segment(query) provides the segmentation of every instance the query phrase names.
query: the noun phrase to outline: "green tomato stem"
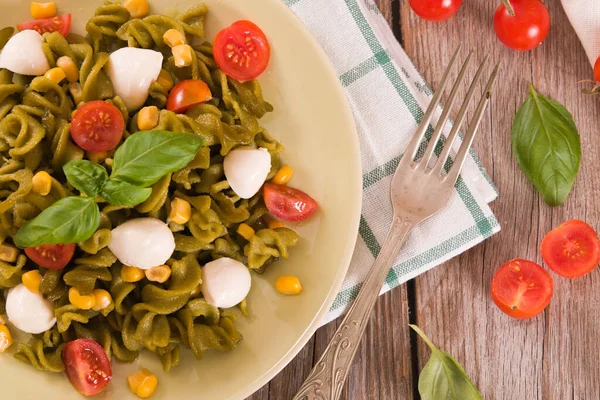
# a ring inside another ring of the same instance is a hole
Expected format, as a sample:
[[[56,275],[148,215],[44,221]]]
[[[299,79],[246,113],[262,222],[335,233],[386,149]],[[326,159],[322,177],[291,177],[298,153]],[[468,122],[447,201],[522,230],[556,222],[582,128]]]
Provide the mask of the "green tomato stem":
[[[515,16],[515,13],[513,8],[509,0],[502,0],[502,2],[506,8],[510,16]]]

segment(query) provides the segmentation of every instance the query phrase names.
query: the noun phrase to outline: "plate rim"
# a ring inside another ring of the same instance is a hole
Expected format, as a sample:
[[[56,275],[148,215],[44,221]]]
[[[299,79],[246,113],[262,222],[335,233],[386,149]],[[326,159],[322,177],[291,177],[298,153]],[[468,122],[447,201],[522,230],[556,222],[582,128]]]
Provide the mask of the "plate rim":
[[[352,152],[351,158],[355,161],[348,169],[356,178],[352,179],[354,188],[350,190],[356,194],[352,200],[354,204],[349,218],[351,218],[346,253],[340,262],[342,265],[325,299],[314,317],[303,333],[293,346],[282,356],[280,360],[259,377],[246,387],[230,397],[230,399],[243,400],[252,395],[276,376],[294,359],[314,334],[333,303],[346,277],[358,238],[363,196],[362,183],[362,163],[358,133],[354,117],[346,95],[331,62],[323,49],[309,30],[300,19],[284,2],[286,0],[265,0],[274,7],[278,7],[282,13],[288,15],[291,24],[306,37],[309,44],[314,50],[316,55],[324,62],[325,68],[323,72],[330,79],[336,82],[334,86],[343,106],[344,113],[350,129],[349,135],[349,142]]]

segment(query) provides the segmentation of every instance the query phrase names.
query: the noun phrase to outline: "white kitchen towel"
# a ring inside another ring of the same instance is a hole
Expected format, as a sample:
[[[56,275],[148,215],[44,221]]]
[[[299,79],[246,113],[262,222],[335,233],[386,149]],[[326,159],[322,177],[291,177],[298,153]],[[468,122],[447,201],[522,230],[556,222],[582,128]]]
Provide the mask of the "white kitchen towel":
[[[591,65],[593,66],[596,60],[600,55],[600,0],[561,0],[564,9],[570,21],[581,41],[585,50]]]
[[[308,28],[327,54],[339,77],[355,117],[361,148],[363,171],[363,205],[358,240],[350,267],[340,292],[323,323],[327,323],[345,312],[357,294],[384,240],[391,222],[392,208],[389,195],[391,178],[402,154],[422,117],[431,99],[431,90],[398,43],[378,8],[371,0],[283,0]],[[443,210],[415,228],[391,269],[383,288],[383,293],[467,250],[499,231],[500,227],[488,205],[497,195],[496,188],[472,152],[449,202]],[[482,138],[487,135],[483,131],[478,137]],[[439,118],[440,108],[435,119]]]

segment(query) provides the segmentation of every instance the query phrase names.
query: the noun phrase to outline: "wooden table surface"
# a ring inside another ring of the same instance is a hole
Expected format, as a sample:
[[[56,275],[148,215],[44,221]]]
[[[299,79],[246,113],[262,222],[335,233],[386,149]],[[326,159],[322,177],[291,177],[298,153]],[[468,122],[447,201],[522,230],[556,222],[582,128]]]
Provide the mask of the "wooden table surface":
[[[493,60],[504,59],[500,79],[474,145],[477,154],[500,191],[500,196],[491,206],[502,227],[501,232],[474,248],[382,296],[379,300],[350,373],[342,399],[419,399],[417,387],[418,374],[428,359],[430,350],[409,331],[408,323],[417,323],[438,346],[451,353],[462,364],[485,399],[528,400],[600,400],[600,268],[580,279],[570,280],[554,276],[554,296],[547,310],[532,320],[519,321],[508,318],[495,307],[489,295],[490,282],[496,269],[506,261],[519,257],[542,263],[539,251],[540,240],[550,229],[571,218],[582,219],[600,229],[600,129],[600,99],[578,93],[577,81],[591,77],[592,72],[584,51],[567,19],[558,0],[545,0],[553,20],[549,36],[540,47],[530,52],[516,52],[506,49],[495,37],[492,21],[499,0],[465,0],[459,13],[449,21],[436,23],[421,20],[411,11],[407,0],[377,0],[378,4],[398,40],[429,83],[436,89],[442,72],[459,42],[463,41],[463,57],[473,47],[479,59],[487,52]],[[514,114],[527,95],[527,86],[531,81],[540,92],[564,104],[571,112],[581,135],[582,149],[581,167],[574,189],[563,206],[552,208],[546,205],[518,167],[511,152],[510,131]],[[248,399],[255,400],[290,400],[327,345],[339,323],[339,319],[320,329],[293,361],[277,377]]]

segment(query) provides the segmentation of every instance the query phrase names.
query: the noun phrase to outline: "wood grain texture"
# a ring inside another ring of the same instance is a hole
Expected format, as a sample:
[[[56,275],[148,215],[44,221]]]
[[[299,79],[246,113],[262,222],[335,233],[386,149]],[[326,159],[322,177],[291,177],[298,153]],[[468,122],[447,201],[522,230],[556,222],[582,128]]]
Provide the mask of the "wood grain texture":
[[[543,314],[529,321],[512,321],[495,307],[489,295],[490,282],[495,271],[503,262],[519,257],[542,263],[538,248],[545,233],[568,219],[581,218],[598,228],[600,224],[600,149],[598,143],[599,99],[580,94],[576,83],[591,76],[591,70],[582,48],[561,7],[559,0],[546,0],[552,19],[552,29],[542,46],[531,52],[512,52],[498,42],[493,31],[492,20],[498,1],[466,1],[457,15],[449,21],[438,23],[423,21],[413,14],[406,0],[377,0],[378,5],[408,54],[434,89],[457,44],[463,42],[462,57],[472,48],[478,61],[487,53],[492,60],[503,60],[499,81],[474,146],[478,156],[500,190],[500,197],[491,205],[502,227],[502,231],[487,241],[456,258],[418,277],[407,291],[406,284],[380,297],[341,398],[347,400],[380,399],[417,399],[413,370],[420,370],[429,359],[429,349],[408,332],[409,313],[437,345],[453,354],[464,366],[485,399],[512,400],[588,400],[600,398],[600,366],[596,361],[600,348],[600,289],[600,270],[581,278],[570,281],[554,275],[555,295],[549,307]],[[564,104],[572,113],[580,132],[583,148],[581,169],[573,191],[564,206],[553,208],[546,205],[518,167],[511,152],[510,131],[515,112],[527,96],[527,86],[531,81],[540,92]],[[249,399],[256,400],[286,400],[292,397],[332,337],[339,322],[335,321],[317,331],[316,335],[282,373]],[[411,349],[411,340],[419,345]]]
[[[416,279],[416,308],[417,322],[439,346],[454,354],[464,366],[486,399],[600,399],[599,365],[593,360],[600,350],[599,340],[600,319],[595,309],[600,300],[597,286],[600,274],[597,270],[585,277],[571,281],[555,276],[555,295],[547,311],[530,321],[514,321],[502,314],[493,304],[488,294],[492,275],[501,264],[516,257],[542,262],[538,249],[542,238],[550,229],[571,218],[581,218],[598,228],[600,199],[597,169],[600,165],[597,132],[599,117],[598,100],[578,93],[577,81],[591,76],[591,70],[581,46],[562,9],[558,0],[547,0],[547,4],[553,20],[550,34],[542,46],[532,52],[518,53],[506,49],[495,39],[491,19],[498,2],[466,2],[457,16],[449,21],[437,24],[425,22],[415,17],[405,2],[401,9],[401,26],[406,51],[433,86],[459,41],[476,50],[476,57],[488,52],[493,60],[504,59],[501,77],[475,146],[476,151],[499,189],[501,196],[491,205],[502,226],[502,231],[483,244]],[[564,206],[552,209],[544,203],[519,169],[511,153],[510,130],[514,113],[526,97],[528,83],[532,81],[538,90],[562,103],[572,112],[582,138],[583,153],[581,170],[574,189]],[[419,370],[428,359],[428,350],[419,342]]]

